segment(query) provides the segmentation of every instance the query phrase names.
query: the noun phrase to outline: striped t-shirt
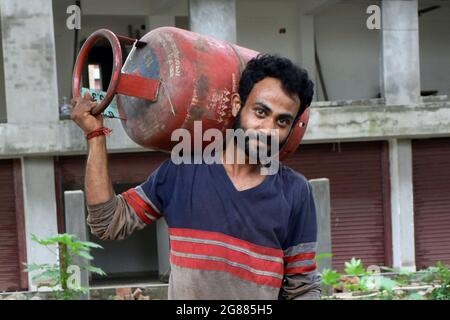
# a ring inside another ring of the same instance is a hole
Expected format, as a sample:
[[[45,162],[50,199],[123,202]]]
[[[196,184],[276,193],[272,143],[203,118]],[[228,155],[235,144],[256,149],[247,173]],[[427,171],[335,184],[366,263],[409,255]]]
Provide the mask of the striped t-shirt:
[[[298,294],[314,291],[312,298],[320,298],[320,279],[317,275],[315,261],[317,230],[316,213],[310,184],[302,175],[281,164],[277,174],[268,176],[254,188],[238,191],[227,174],[222,164],[175,164],[167,160],[142,184],[125,192],[120,195],[143,223],[149,224],[163,216],[169,226],[171,273],[169,283],[169,299],[277,299],[282,296],[293,298]]]

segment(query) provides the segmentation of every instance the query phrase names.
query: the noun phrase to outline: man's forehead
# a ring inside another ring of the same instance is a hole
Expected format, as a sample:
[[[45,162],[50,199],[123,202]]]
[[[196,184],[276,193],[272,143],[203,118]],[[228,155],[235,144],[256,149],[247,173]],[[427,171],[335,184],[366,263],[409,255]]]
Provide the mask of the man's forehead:
[[[275,100],[279,103],[286,104],[293,104],[296,106],[300,106],[300,97],[296,94],[290,94],[284,89],[280,80],[275,78],[267,77],[260,81],[255,84],[250,94],[256,100],[262,102],[266,101],[267,102]]]

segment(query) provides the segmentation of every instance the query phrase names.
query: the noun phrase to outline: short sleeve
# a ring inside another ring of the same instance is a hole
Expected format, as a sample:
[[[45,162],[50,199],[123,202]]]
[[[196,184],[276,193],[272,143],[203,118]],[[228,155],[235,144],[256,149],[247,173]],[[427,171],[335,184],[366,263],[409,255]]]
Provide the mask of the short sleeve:
[[[316,266],[317,232],[317,225],[316,210],[312,192],[312,187],[308,181],[304,179],[301,187],[296,189],[299,194],[295,197],[301,200],[295,202],[293,206],[293,211],[290,219],[289,228],[286,240],[283,246],[284,255],[285,275],[293,274],[306,273],[316,271]]]
[[[147,224],[150,224],[164,215],[164,210],[167,205],[173,190],[176,177],[176,169],[169,159],[161,164],[148,178],[145,182],[122,193],[122,195],[126,201],[134,210],[141,220]]]

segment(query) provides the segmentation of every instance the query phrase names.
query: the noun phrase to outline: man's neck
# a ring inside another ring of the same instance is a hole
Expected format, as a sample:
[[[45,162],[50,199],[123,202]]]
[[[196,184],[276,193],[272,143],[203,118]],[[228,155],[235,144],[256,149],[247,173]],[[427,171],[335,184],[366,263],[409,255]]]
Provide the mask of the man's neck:
[[[230,142],[226,147],[223,152],[221,158],[224,167],[229,176],[237,178],[240,177],[245,177],[259,175],[260,168],[259,164],[250,164],[248,157],[242,149],[237,147],[234,143]],[[232,162],[229,155],[227,156],[227,149],[229,153],[232,150]],[[239,163],[238,159],[245,159],[245,163]]]

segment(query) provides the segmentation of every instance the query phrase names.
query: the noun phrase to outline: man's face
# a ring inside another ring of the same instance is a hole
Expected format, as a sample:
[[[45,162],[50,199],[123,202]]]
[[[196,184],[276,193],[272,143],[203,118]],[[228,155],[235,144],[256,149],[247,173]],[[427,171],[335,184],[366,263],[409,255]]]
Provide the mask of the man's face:
[[[245,104],[240,109],[235,105],[233,112],[236,117],[234,129],[240,128],[246,131],[250,129],[254,130],[259,135],[266,135],[269,137],[267,145],[252,134],[246,142],[245,150],[246,156],[253,155],[257,155],[259,149],[266,149],[270,152],[271,145],[270,140],[277,137],[271,136],[271,130],[277,130],[280,148],[283,145],[289,134],[295,118],[300,109],[300,100],[297,95],[293,96],[288,95],[282,87],[281,81],[275,78],[267,77],[255,84],[249,95]]]

